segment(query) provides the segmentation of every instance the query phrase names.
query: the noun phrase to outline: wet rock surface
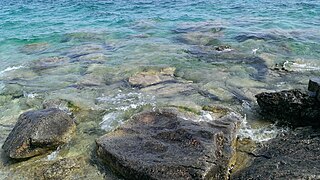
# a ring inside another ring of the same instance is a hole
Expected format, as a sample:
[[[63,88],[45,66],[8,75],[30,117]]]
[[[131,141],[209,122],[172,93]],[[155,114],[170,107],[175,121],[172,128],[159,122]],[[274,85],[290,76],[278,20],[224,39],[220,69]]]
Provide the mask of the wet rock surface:
[[[71,179],[71,176],[76,174],[80,175],[81,174],[80,170],[82,165],[84,164],[83,159],[79,158],[78,159],[72,158],[66,158],[59,160],[43,170],[42,175],[44,176],[40,179]]]
[[[46,110],[29,111],[24,113],[19,117],[17,122],[15,126],[8,136],[2,147],[5,154],[11,158],[19,159],[28,158],[42,154],[55,149],[59,146],[69,141],[73,132],[75,131],[75,125],[74,120],[70,118],[70,116],[63,111],[55,108],[44,109]]]
[[[106,164],[119,174],[125,178],[132,179],[225,179],[228,175],[228,168],[233,162],[235,138],[240,121],[238,116],[230,114],[219,119],[207,122],[203,121],[197,122],[181,118],[178,112],[171,109],[167,110],[148,111],[136,115],[125,124],[114,131],[107,134],[97,139],[97,154]]]
[[[231,179],[301,179],[320,179],[320,173],[319,171],[320,167],[320,147],[319,149],[320,141],[320,133],[319,129],[313,129],[309,127],[302,127],[304,128],[299,128],[289,133],[283,134],[272,140],[267,143],[264,148],[260,149],[255,155],[256,157],[251,166],[242,170],[234,175]]]
[[[275,121],[276,121],[281,125],[287,125],[295,127],[302,126],[310,126],[319,127],[320,125],[319,116],[320,118],[320,113],[319,109],[320,107],[320,103],[316,99],[305,94],[298,90],[287,90],[279,92],[271,93],[266,93],[266,92],[256,95],[257,101],[261,109],[261,113],[267,117],[271,117]]]

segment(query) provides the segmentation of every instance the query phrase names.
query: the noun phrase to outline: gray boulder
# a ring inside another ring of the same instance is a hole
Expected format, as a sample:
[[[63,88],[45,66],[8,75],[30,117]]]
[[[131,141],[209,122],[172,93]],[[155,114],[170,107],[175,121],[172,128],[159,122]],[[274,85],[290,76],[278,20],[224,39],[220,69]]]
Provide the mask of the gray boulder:
[[[238,116],[230,114],[218,120],[213,120],[209,122],[188,120],[180,117],[181,114],[174,110],[159,110],[144,112],[136,115],[125,124],[114,131],[107,134],[97,139],[97,154],[103,161],[117,173],[127,179],[222,179],[226,179],[228,175],[228,169],[234,162],[236,133],[238,129],[240,121]],[[185,117],[193,117],[181,115]]]
[[[24,158],[28,158],[42,154],[47,152],[47,151],[56,149],[59,146],[69,141],[74,131],[76,126],[72,118],[67,114],[63,111],[55,108],[43,109],[45,110],[29,111],[24,113],[19,117],[17,122],[15,126],[8,136],[4,143],[2,147],[6,155],[12,158],[19,159]]]
[[[257,101],[260,107],[261,112],[264,116],[269,117],[276,121],[281,125],[286,125],[294,127],[305,126],[309,126],[320,127],[320,123],[319,119],[320,115],[320,103],[313,97],[311,97],[304,93],[298,90],[288,90],[284,91],[271,93],[266,93],[266,92],[256,95]]]
[[[319,128],[318,130],[306,127],[296,128],[294,131],[288,133],[282,134],[276,138],[269,141],[262,149],[258,150],[255,154],[255,159],[249,167],[244,169],[233,175],[231,179],[241,179],[239,180],[248,179],[262,180],[269,179],[320,179],[320,147],[319,149],[320,141],[320,137]]]

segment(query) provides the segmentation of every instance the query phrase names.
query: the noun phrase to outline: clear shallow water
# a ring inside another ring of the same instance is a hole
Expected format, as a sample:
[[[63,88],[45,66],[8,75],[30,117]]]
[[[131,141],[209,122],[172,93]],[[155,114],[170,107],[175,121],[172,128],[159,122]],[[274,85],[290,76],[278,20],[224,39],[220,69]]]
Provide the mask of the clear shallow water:
[[[320,65],[320,2],[316,0],[300,1],[291,0],[281,1],[265,0],[255,1],[249,0],[199,1],[133,1],[53,0],[49,2],[38,0],[2,0],[0,4],[0,131],[1,146],[20,113],[28,110],[42,108],[42,103],[51,99],[62,99],[69,102],[68,108],[72,109],[78,121],[79,136],[68,150],[60,150],[56,158],[86,156],[90,152],[95,138],[112,129],[134,113],[144,108],[151,108],[163,106],[173,106],[200,112],[203,106],[222,106],[230,108],[246,117],[247,121],[241,132],[243,136],[250,136],[259,141],[274,137],[276,130],[255,113],[256,105],[254,95],[261,92],[294,88],[305,89],[310,76],[318,76]],[[151,69],[157,71],[166,67],[175,67],[174,79],[181,83],[165,84],[155,89],[151,87],[142,89],[129,87],[127,79],[137,73]],[[4,177],[16,170],[17,178],[27,170],[15,167],[1,167],[0,177]],[[102,176],[90,165],[85,167],[92,177]],[[223,45],[230,46],[226,51],[217,51],[217,47]],[[288,70],[274,70],[278,65]],[[62,102],[60,108],[67,108]]]

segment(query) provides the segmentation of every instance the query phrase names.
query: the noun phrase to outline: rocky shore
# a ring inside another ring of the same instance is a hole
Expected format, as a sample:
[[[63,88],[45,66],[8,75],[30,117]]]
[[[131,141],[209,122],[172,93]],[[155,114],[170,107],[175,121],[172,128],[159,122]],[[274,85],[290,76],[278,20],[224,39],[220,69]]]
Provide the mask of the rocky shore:
[[[282,92],[262,93],[256,95],[261,114],[266,118],[282,126],[286,126],[292,129],[263,144],[254,145],[248,140],[238,139],[237,134],[243,120],[240,115],[225,109],[210,107],[203,108],[211,114],[212,119],[201,118],[195,113],[177,108],[165,108],[153,110],[145,110],[129,118],[125,123],[114,130],[96,139],[96,148],[93,149],[91,159],[102,171],[111,171],[117,176],[113,178],[136,179],[279,179],[320,179],[319,167],[320,158],[319,108],[317,98],[308,95],[298,90],[287,90]],[[63,146],[71,146],[75,133],[76,125],[74,119],[66,112],[53,107],[63,102],[55,101],[43,103],[47,109],[26,112],[20,115],[15,126],[2,146],[4,155],[11,158],[9,162],[15,159],[24,161],[37,156],[47,155],[51,156]],[[88,159],[81,157],[60,159],[34,167],[40,179],[48,179],[75,178],[80,171],[82,164],[87,163]],[[171,69],[163,69],[159,75],[147,73],[140,74],[129,80],[130,83],[138,85],[142,88],[159,84],[164,80],[173,80]]]

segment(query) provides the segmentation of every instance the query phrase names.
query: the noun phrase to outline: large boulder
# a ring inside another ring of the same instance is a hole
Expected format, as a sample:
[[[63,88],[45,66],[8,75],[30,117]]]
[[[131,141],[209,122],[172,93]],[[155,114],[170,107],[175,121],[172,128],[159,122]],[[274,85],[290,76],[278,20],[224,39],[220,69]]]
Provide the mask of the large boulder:
[[[24,113],[19,117],[17,122],[15,126],[8,136],[2,147],[6,155],[12,158],[19,159],[24,158],[28,158],[45,153],[50,150],[54,150],[59,146],[69,141],[74,131],[76,126],[74,121],[68,114],[63,111],[56,108],[43,109],[45,110],[29,111]]]
[[[320,179],[320,147],[320,137],[319,128],[318,130],[307,127],[300,127],[291,132],[282,134],[266,143],[263,148],[259,150],[253,155],[256,157],[250,166],[233,175],[231,179],[241,179],[239,180],[248,179],[262,180],[267,179]]]
[[[281,125],[287,125],[295,127],[302,126],[310,126],[319,127],[320,125],[319,116],[320,118],[320,104],[315,98],[311,97],[304,93],[298,90],[288,90],[284,91],[271,93],[266,93],[266,92],[256,95],[257,101],[261,109],[261,113],[267,117],[271,117],[275,121],[276,121]]]
[[[177,110],[166,110],[148,111],[137,114],[116,130],[101,137],[96,140],[97,146],[97,154],[104,162],[116,172],[127,179],[226,179],[228,175],[228,167],[230,167],[234,160],[235,149],[234,149],[236,133],[241,119],[236,114],[230,114],[220,119],[209,121],[196,121],[196,117],[181,115],[185,117],[183,119]],[[193,120],[187,120],[193,117]]]

